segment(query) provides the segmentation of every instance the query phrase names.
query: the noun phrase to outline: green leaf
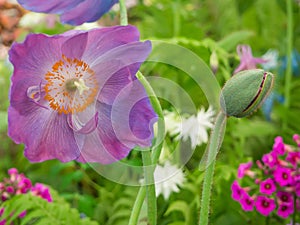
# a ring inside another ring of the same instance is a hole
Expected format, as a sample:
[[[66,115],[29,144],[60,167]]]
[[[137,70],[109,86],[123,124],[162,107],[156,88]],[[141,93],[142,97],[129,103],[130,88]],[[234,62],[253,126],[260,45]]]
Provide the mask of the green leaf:
[[[220,47],[226,50],[226,51],[230,51],[234,50],[234,49],[238,44],[243,42],[243,41],[248,39],[249,38],[255,34],[251,31],[243,30],[241,31],[237,31],[230,34],[218,42],[219,47]]]
[[[184,215],[186,221],[188,219],[189,213],[189,206],[185,201],[179,200],[177,201],[175,201],[170,204],[172,205],[170,205],[165,213],[165,215],[168,215],[174,211],[178,211],[182,212],[183,216]]]

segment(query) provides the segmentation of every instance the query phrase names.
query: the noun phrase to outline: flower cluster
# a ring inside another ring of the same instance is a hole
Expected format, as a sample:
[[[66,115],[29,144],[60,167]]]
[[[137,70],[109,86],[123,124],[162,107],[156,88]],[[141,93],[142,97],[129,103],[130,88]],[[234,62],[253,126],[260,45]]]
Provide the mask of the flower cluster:
[[[297,145],[296,147],[283,143],[283,138],[279,136],[275,138],[274,144],[271,152],[263,155],[262,160],[257,161],[258,170],[254,171],[252,168],[252,162],[240,164],[238,171],[238,179],[250,179],[253,183],[253,185],[246,187],[242,187],[236,179],[231,186],[232,194],[232,198],[240,203],[244,211],[252,211],[255,207],[258,212],[265,216],[267,216],[277,208],[277,214],[279,217],[286,218],[292,214],[300,211],[300,135],[294,135],[293,138]]]
[[[52,202],[52,198],[49,189],[44,185],[40,183],[36,183],[34,186],[29,178],[28,178],[23,174],[18,172],[18,170],[14,168],[12,168],[8,170],[8,172],[9,178],[4,178],[2,182],[0,182],[0,203],[1,203],[13,197],[13,196],[23,194],[30,193],[35,196],[38,196],[48,201],[48,202]],[[24,218],[22,217],[26,216],[26,210],[19,215],[19,218]],[[1,207],[0,212],[0,217],[4,213],[5,209]],[[6,221],[7,220],[0,220],[0,225],[5,225]]]

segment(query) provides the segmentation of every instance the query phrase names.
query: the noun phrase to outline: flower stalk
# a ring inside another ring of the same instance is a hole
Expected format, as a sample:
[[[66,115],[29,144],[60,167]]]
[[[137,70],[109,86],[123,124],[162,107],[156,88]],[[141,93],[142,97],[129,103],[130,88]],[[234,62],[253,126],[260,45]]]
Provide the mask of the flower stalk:
[[[120,12],[120,25],[126,26],[127,24],[128,26],[128,20],[127,11],[125,3],[125,0],[119,0]]]
[[[151,152],[147,150],[143,150],[145,151],[142,151],[143,164],[145,177],[145,185],[147,200],[148,221],[148,224],[152,225],[156,225],[157,217],[157,207],[156,200],[155,187],[154,182],[155,184],[154,177],[154,166],[152,166],[151,153]]]
[[[159,116],[158,123],[158,131],[156,139],[151,148],[151,153],[150,151],[142,152],[143,159],[143,163],[145,167],[145,180],[146,184],[151,184],[148,186],[141,186],[134,204],[131,215],[129,221],[128,225],[137,225],[140,212],[147,192],[148,206],[148,216],[150,225],[156,224],[156,197],[155,192],[154,179],[153,175],[155,167],[160,155],[163,143],[161,138],[164,134],[164,118],[161,106],[151,86],[139,70],[136,75],[138,79],[144,87],[149,97],[151,103],[154,110]],[[153,166],[146,166],[151,165]]]
[[[223,139],[226,123],[227,116],[221,111],[218,115],[216,119],[216,122],[213,130],[211,134],[210,141],[208,145],[208,154],[206,159],[205,160],[205,166],[208,166],[205,172],[202,191],[201,207],[200,210],[199,225],[207,225],[209,220],[210,199],[211,195],[211,191],[213,183],[214,170],[215,166],[215,158],[218,151],[221,145]],[[200,163],[200,167],[202,166]]]

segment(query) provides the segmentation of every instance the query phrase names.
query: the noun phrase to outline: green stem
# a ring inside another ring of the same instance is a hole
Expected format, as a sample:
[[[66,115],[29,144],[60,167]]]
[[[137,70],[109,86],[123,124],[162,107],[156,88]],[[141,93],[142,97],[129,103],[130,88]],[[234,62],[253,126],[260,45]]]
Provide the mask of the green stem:
[[[143,85],[148,95],[152,105],[159,118],[158,121],[158,131],[157,136],[153,145],[151,149],[152,155],[151,154],[152,170],[152,174],[153,172],[156,164],[159,158],[163,144],[161,136],[162,138],[164,135],[164,118],[161,106],[150,84],[149,83],[142,74],[142,73],[138,71],[136,75],[139,80]],[[135,201],[129,221],[128,225],[137,225],[139,216],[144,200],[146,196],[146,186],[141,186]],[[152,199],[156,201],[156,197]],[[143,155],[143,162],[145,157]],[[148,213],[149,211],[149,206],[148,208]]]
[[[151,154],[148,150],[142,152],[143,164],[144,168],[145,180],[146,188],[147,202],[148,222],[149,225],[156,225],[157,217],[157,207],[156,202],[155,187],[154,182],[155,184],[154,177],[154,166],[152,166]]]
[[[290,92],[291,88],[292,72],[292,59],[293,39],[293,0],[288,0],[286,1],[287,3],[287,49],[286,53],[287,55],[287,65],[285,79],[285,102],[284,104],[287,109],[290,107]]]
[[[119,0],[120,12],[120,24],[124,26],[128,25],[128,21],[127,10],[125,3],[125,0]]]
[[[177,1],[173,2],[172,6],[173,16],[173,26],[174,32],[173,36],[175,37],[179,36],[181,27],[180,22],[181,24],[180,11],[179,13],[180,9],[180,0],[175,0]]]
[[[141,209],[146,195],[146,188],[147,187],[143,186],[141,187],[140,187],[136,200],[132,209],[132,210],[128,225],[136,225],[138,224],[138,220]]]
[[[207,225],[209,221],[210,199],[211,195],[211,191],[213,183],[214,170],[215,166],[215,158],[220,147],[222,142],[226,124],[226,116],[224,113],[220,112],[217,117],[215,125],[213,131],[211,132],[210,141],[208,145],[208,154],[205,160],[206,167],[207,166],[208,166],[205,172],[202,191],[201,207],[200,210],[199,225]],[[201,168],[201,163],[200,166]]]

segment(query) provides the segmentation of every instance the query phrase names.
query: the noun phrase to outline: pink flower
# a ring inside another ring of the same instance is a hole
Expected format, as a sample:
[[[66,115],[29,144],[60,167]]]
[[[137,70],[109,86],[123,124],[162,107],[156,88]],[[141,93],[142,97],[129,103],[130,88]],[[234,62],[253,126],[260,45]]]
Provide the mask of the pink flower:
[[[232,192],[232,196],[231,194],[232,198],[236,201],[240,201],[240,200],[245,193],[246,193],[244,189],[239,185],[237,181],[234,181],[231,187]]]
[[[268,198],[264,196],[258,196],[255,203],[256,208],[258,212],[265,216],[268,216],[276,207],[275,201],[272,199]]]
[[[252,166],[252,162],[247,162],[249,163],[243,163],[239,165],[238,172],[238,178],[240,178],[240,179],[244,177],[245,175],[249,175],[252,176],[253,174],[252,170],[251,172],[250,170]]]
[[[238,45],[237,48],[237,52],[240,58],[240,62],[239,66],[235,69],[234,74],[240,71],[244,70],[255,69],[257,68],[257,64],[259,64],[267,62],[267,61],[261,58],[257,58],[253,57],[251,47],[248,45]]]
[[[281,203],[283,204],[279,204],[277,213],[278,215],[279,216],[283,218],[287,218],[289,215],[293,214],[294,210],[294,208],[293,204]]]
[[[293,139],[300,148],[300,135],[296,134],[294,134],[293,137]]]
[[[240,203],[242,207],[243,210],[246,211],[252,211],[254,207],[254,200],[251,196],[250,197],[246,191],[242,196],[241,200],[240,198]]]
[[[285,149],[283,141],[283,138],[279,136],[275,138],[273,146],[273,151],[280,155],[283,155],[285,153]]]
[[[293,195],[290,193],[282,191],[278,191],[276,195],[278,198],[279,205],[280,204],[285,203],[289,204],[293,204],[294,200],[293,199]]]
[[[281,186],[285,186],[292,183],[293,180],[291,174],[291,170],[287,168],[283,167],[277,167],[275,171],[274,172],[274,178],[277,183]]]
[[[264,163],[266,165],[271,168],[273,168],[277,165],[278,165],[279,162],[278,161],[277,154],[276,156],[275,152],[271,152],[267,154],[265,154],[263,155],[262,160]]]
[[[300,152],[289,152],[286,158],[286,160],[290,162],[294,167],[297,167],[297,165],[300,161]]]
[[[276,186],[273,180],[274,179],[268,178],[266,180],[261,182],[260,185],[260,192],[263,194],[271,195],[272,193],[276,191]]]
[[[44,185],[40,183],[36,183],[34,187],[32,187],[31,191],[33,195],[42,197],[44,199],[48,201],[48,202],[52,202],[52,198],[50,194],[49,189]]]

